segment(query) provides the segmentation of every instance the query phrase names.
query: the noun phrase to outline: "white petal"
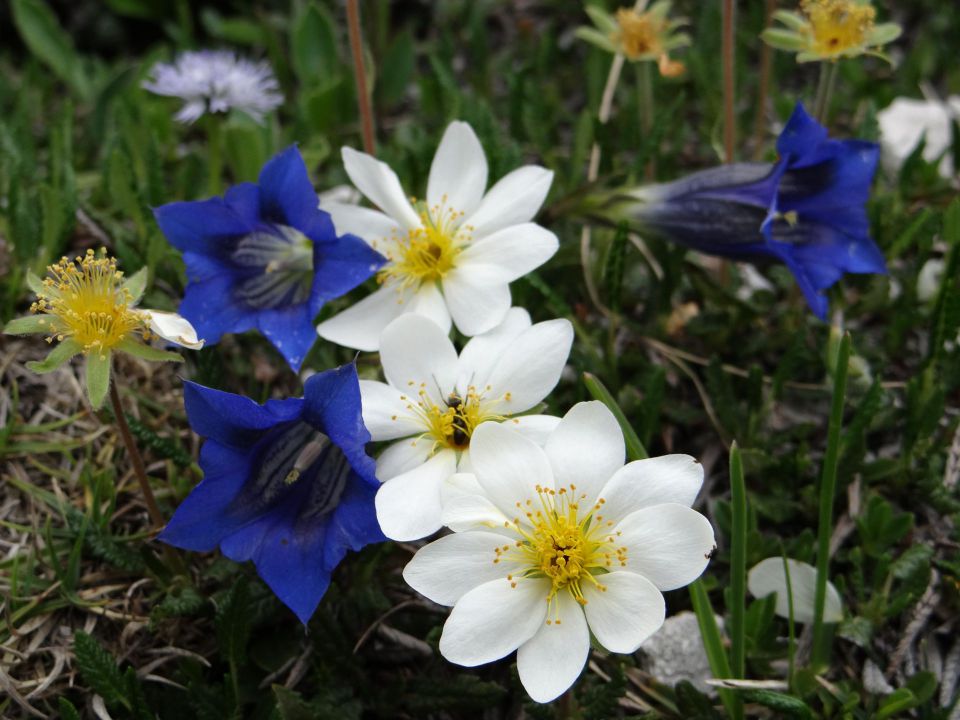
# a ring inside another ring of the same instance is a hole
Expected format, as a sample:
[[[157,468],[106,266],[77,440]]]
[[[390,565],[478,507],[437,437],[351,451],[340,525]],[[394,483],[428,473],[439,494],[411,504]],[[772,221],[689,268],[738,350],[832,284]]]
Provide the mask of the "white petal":
[[[486,385],[478,389],[482,391],[487,387],[486,396],[497,401],[496,409],[499,414],[512,415],[528,410],[544,399],[556,386],[568,358],[573,339],[573,327],[567,319],[557,319],[535,324],[518,336],[503,354],[488,377]]]
[[[355,188],[348,184],[340,184],[318,193],[319,206],[324,210],[329,211],[329,204],[353,205],[354,206],[362,200],[362,194]]]
[[[480,585],[463,595],[456,604],[445,624],[439,644],[442,655],[451,662],[464,666],[471,667],[494,661],[507,655],[533,636],[545,619],[547,605],[545,601],[549,586],[545,580],[520,579],[515,586],[505,579],[498,579]]]
[[[599,642],[611,652],[632,653],[649,637],[662,626],[665,616],[665,603],[662,595],[649,580],[632,572],[616,571],[599,577],[606,590],[601,592],[591,584],[583,585],[583,593],[587,602],[584,608],[589,628]]]
[[[661,590],[670,590],[685,586],[700,576],[706,567],[715,544],[713,528],[703,515],[683,505],[670,503],[647,507],[633,512],[614,527],[616,543],[627,548],[627,570],[643,575]]]
[[[412,293],[408,291],[401,291],[394,285],[385,285],[340,313],[317,325],[317,333],[326,340],[348,347],[364,351],[375,351],[379,349],[380,336],[386,326],[394,319],[407,310]]]
[[[427,199],[430,209],[440,206],[470,215],[479,204],[486,187],[488,171],[487,162],[481,145],[470,125],[460,121],[454,121],[447,127],[433,159],[428,182]]]
[[[763,560],[751,569],[748,574],[748,589],[757,599],[773,593],[777,593],[775,613],[784,618],[789,617],[789,603],[783,557],[772,557]],[[790,587],[792,591],[794,621],[801,623],[812,622],[814,614],[816,579],[817,572],[815,567],[805,563],[791,559],[787,559],[790,577]],[[830,623],[840,622],[843,616],[841,598],[835,586],[827,581],[824,611],[824,621]]]
[[[524,435],[542,447],[545,445],[550,435],[560,423],[560,417],[545,415],[525,415],[511,418],[502,424]]]
[[[383,450],[376,460],[376,475],[379,480],[385,481],[411,470],[423,464],[427,461],[434,446],[434,441],[429,438],[408,438],[392,444]]]
[[[536,488],[555,489],[549,462],[543,450],[528,438],[495,422],[488,422],[478,425],[471,438],[471,458],[475,474],[487,497],[507,516],[513,518],[518,514],[517,503],[525,504],[528,500],[540,506]]]
[[[673,454],[630,462],[615,473],[600,493],[606,502],[604,510],[606,519],[618,522],[629,514],[644,507],[665,503],[676,503],[691,507],[702,485],[704,473],[702,465],[692,456],[680,454]]]
[[[548,193],[553,177],[553,172],[538,166],[524,166],[508,174],[496,183],[484,197],[476,211],[464,220],[464,225],[472,226],[474,237],[479,238],[493,233],[502,228],[532,220],[542,205]]]
[[[149,326],[152,333],[169,342],[194,350],[201,349],[204,344],[204,340],[198,338],[196,331],[190,322],[176,313],[153,310],[140,310],[148,316]]]
[[[599,401],[577,403],[563,418],[548,440],[544,448],[552,466],[558,487],[575,485],[578,493],[586,493],[585,504],[590,505],[597,499],[601,490],[614,473],[623,466],[625,457],[625,445],[618,422],[608,408]]]
[[[366,154],[344,147],[341,152],[345,170],[353,183],[372,203],[406,229],[416,228],[421,225],[420,219],[405,195],[395,172],[386,164]]]
[[[528,311],[522,308],[511,307],[500,324],[486,332],[475,336],[468,341],[460,352],[458,371],[457,388],[461,395],[466,393],[469,385],[479,388],[485,387],[490,373],[499,360],[518,336],[532,325]]]
[[[410,402],[400,390],[379,381],[359,380],[360,387],[363,421],[371,435],[373,441],[381,441],[409,437],[423,432],[424,426],[409,409]]]
[[[469,337],[491,330],[502,322],[510,308],[511,298],[508,284],[478,285],[465,273],[459,268],[455,268],[447,274],[443,281],[443,292],[453,321],[460,332]]]
[[[450,534],[421,548],[403,570],[403,577],[412,588],[434,602],[448,606],[454,605],[465,593],[484,583],[504,578],[518,566],[502,560],[498,561],[496,550],[504,545],[503,536],[487,532],[475,531]]]
[[[441,487],[441,502],[445,505],[453,499],[466,495],[483,495],[483,489],[472,472],[461,471],[458,466],[458,472],[446,480]]]
[[[560,244],[555,234],[532,222],[507,227],[491,235],[470,243],[457,258],[458,267],[477,282],[487,284],[508,283],[530,272],[543,264],[555,254]]]
[[[397,221],[379,211],[355,205],[336,202],[329,202],[321,205],[321,209],[329,213],[332,217],[337,235],[352,234],[361,238],[374,248],[381,251],[385,241],[391,241],[402,233]]]
[[[437,405],[441,405],[454,387],[457,364],[457,353],[446,332],[426,317],[410,313],[397,318],[383,332],[380,342],[380,353],[385,377],[390,384],[401,391],[415,402],[422,391]]]
[[[444,298],[436,283],[424,283],[417,291],[409,307],[410,312],[427,318],[432,321],[446,333],[449,333],[451,325],[451,317]]]
[[[443,509],[441,515],[441,523],[456,532],[482,529],[502,533],[510,533],[516,539],[516,534],[506,529],[505,524],[509,519],[483,494],[462,494],[455,497],[446,498],[441,490]]]
[[[456,458],[452,451],[442,450],[424,464],[389,480],[380,487],[375,500],[378,521],[384,534],[391,539],[402,541],[414,540],[434,534],[441,526],[440,486],[455,470]]]
[[[558,697],[576,681],[583,669],[589,654],[590,644],[589,632],[583,610],[568,592],[561,592],[556,597],[556,612],[551,608],[548,619],[531,639],[518,648],[517,667],[521,682],[529,695],[535,702],[546,703]]]

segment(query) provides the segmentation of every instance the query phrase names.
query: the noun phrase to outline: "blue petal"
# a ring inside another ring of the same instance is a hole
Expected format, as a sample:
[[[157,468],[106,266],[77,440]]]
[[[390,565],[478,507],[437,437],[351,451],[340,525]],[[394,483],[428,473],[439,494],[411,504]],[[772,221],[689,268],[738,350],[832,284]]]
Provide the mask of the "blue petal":
[[[298,371],[304,359],[318,337],[313,320],[316,314],[306,303],[282,308],[263,309],[259,311],[257,323],[260,330],[281,354],[294,371]]]
[[[253,328],[256,323],[256,313],[236,302],[232,299],[235,275],[225,273],[200,282],[191,282],[185,290],[184,297],[179,307],[179,313],[191,323],[197,331],[199,337],[205,340],[207,344],[214,344],[226,333],[241,332]]]
[[[298,228],[305,226],[319,211],[319,198],[309,179],[306,166],[295,144],[288,148],[269,161],[261,171],[259,178],[260,190],[261,216],[265,219]]]
[[[777,150],[781,157],[791,156],[792,161],[802,163],[804,158],[817,151],[820,145],[827,140],[828,130],[807,114],[802,104],[798,103],[777,141]]]
[[[879,146],[873,143],[858,141],[838,142],[831,159],[821,163],[790,171],[784,177],[779,198],[781,211],[795,210],[801,213],[812,211],[822,212],[834,208],[850,209],[855,207],[866,218],[864,205],[868,200],[873,179],[879,159]]]
[[[212,255],[222,255],[225,250],[225,240],[252,232],[252,225],[239,215],[220,198],[213,198],[205,201],[170,203],[154,209],[154,215],[161,230],[169,242],[180,250]]]
[[[386,259],[358,237],[347,234],[331,243],[314,243],[314,261],[315,275],[313,283],[313,294],[327,301],[340,297],[364,282],[386,263]]]
[[[227,190],[224,197],[226,204],[251,227],[255,227],[260,221],[260,188],[253,183],[245,182],[232,187]]]
[[[266,405],[260,405],[246,397],[206,387],[186,380],[184,386],[184,401],[190,426],[199,435],[239,449],[251,448],[266,430],[280,423],[299,419],[303,410],[303,400],[299,398],[272,401]]]
[[[324,565],[331,571],[342,558],[347,548],[357,551],[369,544],[386,541],[377,520],[374,500],[379,484],[371,486],[359,477],[353,476],[331,520],[327,532],[327,540],[324,550]]]
[[[183,549],[205,552],[215,549],[223,539],[233,533],[251,518],[229,511],[234,501],[242,489],[251,469],[248,453],[228,447],[210,439],[203,445],[200,455],[200,463],[205,476],[180,505],[157,539]]]

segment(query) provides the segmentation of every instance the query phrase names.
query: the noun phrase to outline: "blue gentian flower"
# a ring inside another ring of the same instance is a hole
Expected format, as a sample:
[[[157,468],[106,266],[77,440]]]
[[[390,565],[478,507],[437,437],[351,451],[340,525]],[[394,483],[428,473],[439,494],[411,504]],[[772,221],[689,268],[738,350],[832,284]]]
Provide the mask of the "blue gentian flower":
[[[734,163],[695,173],[672,183],[644,187],[588,198],[583,212],[592,218],[615,224],[626,221],[645,235],[661,238],[706,253],[742,260],[766,258],[781,262],[791,270],[814,314],[825,320],[828,302],[824,292],[845,273],[886,273],[886,265],[882,253],[870,237],[865,205],[879,157],[879,145],[864,141],[827,139],[827,130],[808,115],[799,103],[777,141],[778,163]]]
[[[317,337],[314,320],[324,302],[341,296],[364,281],[380,268],[386,260],[361,239],[351,234],[338,236],[329,214],[318,207],[318,197],[308,178],[306,167],[295,145],[270,160],[260,172],[259,184],[243,183],[229,189],[223,198],[217,197],[202,201],[170,203],[154,210],[159,226],[171,244],[183,251],[189,282],[179,311],[209,344],[217,342],[223,334],[259,328],[296,371]]]
[[[331,574],[348,549],[358,550],[368,544],[385,540],[376,518],[374,498],[380,485],[375,476],[375,463],[364,450],[371,437],[362,422],[359,384],[355,366],[350,364],[309,377],[304,386],[304,397],[269,401],[261,406],[248,398],[187,382],[184,388],[186,410],[192,429],[206,439],[199,458],[205,476],[176,511],[158,539],[179,548],[207,552],[219,547],[225,556],[237,562],[252,560],[260,576],[305,625],[329,585]]]

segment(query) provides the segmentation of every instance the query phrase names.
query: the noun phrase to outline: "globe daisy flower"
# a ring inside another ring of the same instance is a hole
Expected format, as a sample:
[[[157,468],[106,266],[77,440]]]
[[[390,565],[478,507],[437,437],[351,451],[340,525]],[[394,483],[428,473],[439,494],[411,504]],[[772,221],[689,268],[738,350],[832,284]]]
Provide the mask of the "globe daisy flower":
[[[685,69],[683,64],[670,58],[670,52],[689,45],[691,41],[689,35],[676,31],[687,22],[682,19],[672,19],[668,18],[672,3],[670,0],[655,2],[646,12],[638,12],[631,8],[619,8],[614,15],[595,5],[586,5],[585,10],[595,27],[579,27],[575,33],[578,37],[608,52],[621,54],[631,62],[653,61],[657,63],[662,76],[673,77],[682,74]]]
[[[679,588],[695,580],[705,569],[714,545],[714,531],[705,517],[690,508],[702,484],[703,468],[690,456],[673,455],[626,463],[623,436],[614,416],[601,402],[575,404],[548,437],[544,447],[498,423],[484,423],[475,430],[470,448],[473,474],[455,476],[460,490],[445,501],[442,519],[454,532],[421,548],[404,570],[404,577],[413,588],[438,604],[454,606],[439,641],[440,651],[450,662],[471,667],[498,660],[516,650],[519,678],[530,696],[537,702],[549,702],[575,683],[587,660],[592,636],[610,652],[631,653],[661,627],[666,613],[662,591]]]
[[[258,184],[244,183],[229,189],[224,196],[196,202],[174,202],[155,209],[155,218],[169,242],[183,252],[189,282],[179,312],[191,321],[209,343],[216,343],[224,334],[259,329],[296,371],[317,337],[313,323],[323,304],[350,291],[378,270],[386,260],[358,237],[336,232],[330,214],[320,209],[302,157],[294,145],[267,162],[260,174]]]
[[[896,39],[901,34],[901,27],[895,23],[876,24],[876,11],[870,3],[860,0],[800,0],[800,13],[783,10],[775,12],[772,19],[779,21],[784,27],[767,29],[760,35],[765,42],[775,48],[797,53],[797,62],[830,61],[867,54],[890,61],[878,48]]]
[[[377,351],[382,330],[395,318],[408,312],[428,316],[446,333],[453,323],[464,335],[473,336],[490,330],[501,322],[512,304],[509,283],[546,262],[558,250],[557,236],[531,221],[546,198],[554,174],[543,168],[529,165],[512,171],[487,191],[488,168],[484,151],[470,125],[455,121],[446,129],[431,166],[426,195],[424,200],[408,200],[393,169],[372,157],[345,147],[342,152],[345,168],[352,182],[379,210],[329,202],[327,206],[338,232],[358,235],[389,261],[377,274],[380,289],[316,328],[324,339],[364,351]]]
[[[13,319],[5,326],[4,333],[14,335],[45,334],[48,343],[56,344],[45,360],[26,363],[27,367],[37,373],[51,372],[78,354],[86,357],[86,388],[91,405],[97,410],[102,405],[110,385],[112,352],[122,352],[151,361],[181,361],[180,355],[150,346],[145,342],[155,338],[191,349],[199,349],[204,344],[188,321],[173,313],[138,308],[137,304],[145,291],[147,276],[145,268],[128,278],[118,268],[117,261],[102,248],[98,253],[89,248],[84,255],[71,259],[64,257],[47,268],[47,277],[42,280],[28,273],[28,284],[37,296],[31,307],[32,316]]]
[[[311,376],[305,383],[303,398],[275,399],[260,405],[245,397],[186,382],[184,396],[188,419],[193,430],[205,438],[199,461],[205,477],[180,505],[158,539],[186,550],[209,551],[219,547],[225,556],[237,562],[252,560],[260,575],[282,602],[306,625],[330,583],[331,574],[348,550],[358,550],[368,544],[384,540],[376,519],[373,502],[378,486],[374,462],[364,451],[370,437],[363,424],[356,368],[351,364]]]
[[[394,320],[382,334],[379,353],[387,382],[360,381],[364,421],[374,441],[393,441],[377,459],[377,476],[384,484],[376,497],[377,516],[386,536],[399,540],[412,540],[432,534],[441,527],[441,495],[444,482],[457,472],[469,472],[471,437],[478,426],[487,421],[503,422],[513,430],[541,440],[560,420],[545,415],[520,415],[536,407],[558,383],[573,341],[571,322],[561,319],[532,324],[528,313],[520,308],[511,308],[502,324],[490,332],[472,338],[458,355],[446,332],[429,319],[413,313]]]
[[[694,173],[671,183],[601,193],[587,197],[580,212],[592,219],[616,226],[625,221],[647,236],[660,238],[698,251],[740,260],[771,260],[783,263],[790,269],[815,315],[825,320],[829,304],[825,292],[846,273],[886,273],[884,257],[870,236],[866,205],[879,156],[879,146],[868,141],[828,139],[826,129],[809,116],[799,103],[777,141],[778,163],[733,163]]]
[[[206,113],[225,113],[235,109],[245,113],[261,124],[264,115],[282,104],[283,98],[271,68],[266,62],[256,62],[236,56],[232,51],[183,51],[170,63],[158,63],[151,68],[149,76],[142,84],[143,88],[155,94],[180,98],[186,103],[174,117],[181,123],[193,123]]]

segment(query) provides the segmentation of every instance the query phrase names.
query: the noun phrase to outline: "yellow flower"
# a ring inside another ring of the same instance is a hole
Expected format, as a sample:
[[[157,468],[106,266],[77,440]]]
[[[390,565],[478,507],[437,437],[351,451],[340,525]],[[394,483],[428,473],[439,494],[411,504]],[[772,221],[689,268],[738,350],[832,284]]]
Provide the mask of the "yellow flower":
[[[128,279],[118,268],[116,259],[107,256],[105,248],[96,254],[92,249],[72,260],[62,257],[58,263],[48,266],[48,275],[43,281],[29,273],[26,281],[38,297],[31,307],[33,315],[12,320],[4,327],[4,333],[16,335],[39,333],[47,335],[47,343],[59,343],[44,360],[27,363],[27,367],[38,373],[51,372],[76,355],[83,354],[87,359],[87,390],[93,408],[98,408],[105,398],[110,383],[110,353],[116,350],[154,361],[182,360],[179,355],[154,348],[140,341],[157,337],[193,349],[203,347],[192,326],[176,314],[135,308],[146,286],[146,271],[142,270]]]
[[[854,57],[864,54],[873,55],[889,61],[877,48],[897,38],[902,30],[896,23],[875,24],[876,11],[870,3],[856,0],[801,0],[800,7],[801,13],[778,11],[773,18],[783,24],[786,28],[769,28],[760,35],[766,43],[776,48],[797,53],[797,60],[801,62],[835,60],[846,57]]]
[[[682,63],[670,59],[669,54],[672,50],[689,45],[691,40],[687,34],[675,32],[686,21],[667,19],[671,4],[670,0],[661,0],[652,5],[648,11],[641,12],[628,8],[619,8],[614,16],[591,4],[585,8],[595,27],[580,27],[576,32],[578,37],[609,52],[622,54],[629,61],[656,61],[662,76],[672,77],[682,74],[685,68]]]

